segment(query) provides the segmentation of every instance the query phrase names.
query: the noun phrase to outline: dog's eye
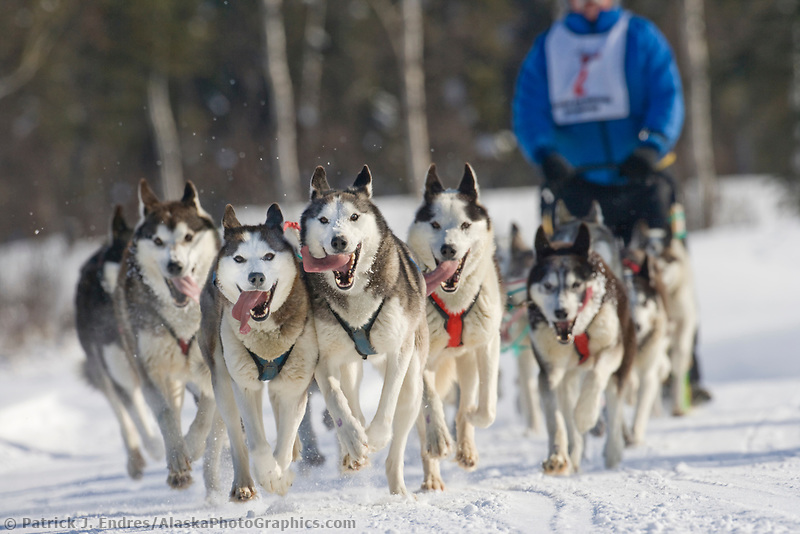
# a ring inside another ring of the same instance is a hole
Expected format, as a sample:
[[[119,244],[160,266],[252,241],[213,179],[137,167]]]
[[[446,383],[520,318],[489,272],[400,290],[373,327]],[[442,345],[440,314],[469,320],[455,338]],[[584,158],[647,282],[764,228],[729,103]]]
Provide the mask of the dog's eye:
[[[355,213],[354,213],[350,216],[350,220],[353,221],[357,221],[359,218],[359,214]]]
[[[576,281],[572,283],[572,288],[574,289],[578,289],[581,285],[581,283],[577,281]]]
[[[164,245],[164,243],[162,239],[158,237],[154,237],[153,239],[153,243],[157,246],[160,247]]]
[[[240,255],[238,255],[233,258],[235,262],[240,264],[245,262],[246,261],[245,258]]]
[[[193,239],[194,235],[192,234],[187,234],[185,237],[185,241],[187,242],[191,242]]]
[[[465,223],[462,223],[461,228],[463,230],[467,230],[470,228],[471,224],[472,223],[467,222],[463,222]]]
[[[271,253],[268,253],[263,256],[263,260],[268,261],[272,261],[275,255],[276,254],[269,252]]]
[[[432,228],[436,230],[439,230],[441,227],[439,223],[435,221],[431,223]]]
[[[549,282],[544,282],[542,285],[545,290],[545,291],[549,292],[553,290],[554,286]]]
[[[329,220],[325,217],[321,217],[318,219],[320,223],[324,224],[328,224]]]

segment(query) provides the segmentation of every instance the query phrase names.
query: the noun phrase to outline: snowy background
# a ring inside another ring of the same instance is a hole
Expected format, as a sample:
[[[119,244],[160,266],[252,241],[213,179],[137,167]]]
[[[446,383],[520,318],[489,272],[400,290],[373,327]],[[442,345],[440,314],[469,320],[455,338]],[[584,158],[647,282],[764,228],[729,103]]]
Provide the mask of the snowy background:
[[[543,477],[540,466],[546,452],[546,434],[527,435],[516,409],[516,363],[511,352],[501,355],[502,386],[497,421],[488,429],[475,431],[481,460],[477,470],[466,474],[451,461],[442,462],[446,493],[416,493],[422,479],[418,439],[412,434],[406,453],[405,483],[414,494],[410,499],[389,496],[383,471],[384,451],[373,456],[372,466],[354,476],[341,477],[336,469],[337,449],[334,434],[323,427],[320,396],[312,397],[313,421],[327,462],[321,467],[298,476],[287,497],[260,494],[259,499],[243,505],[228,503],[224,496],[207,501],[199,463],[195,464],[195,485],[183,492],[167,489],[164,461],[150,462],[141,482],[126,477],[125,457],[117,423],[106,400],[77,377],[77,367],[83,356],[74,333],[57,328],[55,323],[69,321],[79,266],[97,246],[97,242],[68,244],[58,239],[10,244],[0,249],[0,288],[3,324],[7,330],[12,321],[37,328],[35,335],[3,342],[0,353],[0,530],[38,532],[71,528],[22,528],[24,519],[76,518],[75,529],[99,531],[110,520],[160,522],[217,519],[246,521],[238,528],[163,528],[188,532],[247,530],[247,522],[314,521],[355,520],[355,531],[396,532],[426,531],[527,532],[800,532],[800,326],[800,218],[781,208],[782,190],[763,178],[725,179],[719,225],[711,230],[690,234],[690,244],[701,314],[701,368],[714,400],[683,418],[661,417],[651,421],[644,446],[626,450],[620,468],[609,471],[602,468],[602,439],[590,438],[582,473],[568,478]],[[514,219],[532,241],[538,210],[534,189],[487,191],[484,198],[501,239]],[[415,210],[415,201],[402,198],[377,199],[394,230],[403,238]],[[47,308],[20,317],[20,303],[33,290],[49,295]],[[380,386],[368,372],[363,387],[367,418],[371,416]],[[241,219],[261,220],[266,209],[251,207]],[[232,476],[228,458],[222,457],[226,492]],[[127,525],[109,530],[140,533],[151,529]],[[268,438],[274,439],[274,423],[268,421]],[[288,216],[297,215],[300,207],[288,207]],[[33,289],[22,280],[38,279]],[[55,284],[47,272],[60,273]]]

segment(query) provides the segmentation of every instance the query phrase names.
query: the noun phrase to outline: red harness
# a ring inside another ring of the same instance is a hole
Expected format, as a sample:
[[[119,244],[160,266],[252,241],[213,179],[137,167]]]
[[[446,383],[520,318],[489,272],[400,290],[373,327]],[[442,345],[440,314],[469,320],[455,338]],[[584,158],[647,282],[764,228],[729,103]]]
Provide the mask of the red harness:
[[[587,332],[583,332],[581,335],[574,336],[573,341],[574,346],[579,356],[579,365],[581,365],[587,361],[590,355],[589,346],[589,337]],[[585,294],[583,301],[578,311],[578,315],[582,311],[591,299],[593,295],[593,291],[592,287],[588,287]]]
[[[480,293],[480,289],[471,304],[464,310],[459,313],[453,313],[448,310],[445,304],[438,295],[434,292],[429,297],[437,310],[441,314],[445,321],[445,328],[449,335],[447,347],[451,348],[458,347],[463,345],[462,337],[463,329],[463,317],[468,314],[474,305]]]

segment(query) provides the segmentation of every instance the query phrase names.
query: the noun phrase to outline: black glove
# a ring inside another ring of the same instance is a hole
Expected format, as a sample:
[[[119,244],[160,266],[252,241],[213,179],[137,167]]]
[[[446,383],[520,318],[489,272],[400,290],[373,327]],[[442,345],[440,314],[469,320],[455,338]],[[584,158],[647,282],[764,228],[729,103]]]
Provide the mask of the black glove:
[[[655,148],[648,146],[640,146],[634,150],[620,166],[620,174],[627,177],[632,181],[637,182],[643,182],[650,176],[655,173],[655,165],[659,158],[659,153]]]
[[[551,152],[542,160],[542,168],[546,181],[546,185],[557,187],[563,183],[572,176],[574,170],[572,166],[563,156],[556,152]]]

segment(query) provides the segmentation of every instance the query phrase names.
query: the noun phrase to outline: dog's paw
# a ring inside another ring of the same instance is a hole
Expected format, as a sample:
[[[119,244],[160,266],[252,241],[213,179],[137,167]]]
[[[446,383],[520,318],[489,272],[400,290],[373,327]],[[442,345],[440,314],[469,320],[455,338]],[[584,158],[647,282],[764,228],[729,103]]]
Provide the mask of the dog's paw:
[[[339,436],[343,451],[357,462],[365,461],[369,451],[369,439],[360,424],[354,425],[346,425],[339,428]]]
[[[288,492],[294,481],[295,476],[294,472],[288,469],[281,471],[279,468],[273,472],[272,476],[269,481],[269,485],[267,488],[270,492],[284,497]]]
[[[598,422],[599,416],[599,404],[596,405],[592,402],[587,402],[585,403],[579,403],[575,410],[574,417],[575,425],[578,433],[583,434],[594,428]]]
[[[170,488],[180,490],[188,488],[193,482],[190,469],[184,469],[186,470],[174,471],[170,470],[167,479],[167,483]]]
[[[434,459],[443,459],[451,454],[453,447],[453,440],[445,422],[437,420],[433,421],[426,418],[426,442],[425,447],[427,456]]]
[[[445,491],[445,484],[440,476],[427,475],[421,486],[421,491]]]
[[[392,437],[392,429],[387,425],[380,425],[373,423],[369,425],[366,431],[367,442],[369,447],[369,452],[375,452],[381,450],[387,446]]]
[[[485,410],[471,409],[466,415],[467,421],[478,428],[487,428],[495,421],[495,414]]]
[[[146,464],[141,452],[139,449],[133,449],[128,456],[127,467],[127,471],[130,477],[135,480],[141,479],[143,475],[143,471]]]
[[[565,455],[559,454],[552,454],[547,460],[543,462],[543,470],[546,475],[557,476],[565,476],[572,473],[572,468],[570,460]]]
[[[234,485],[231,490],[230,495],[230,502],[246,502],[253,499],[257,498],[257,492],[254,485],[246,486],[238,486]]]
[[[473,471],[477,466],[479,456],[474,443],[470,441],[464,441],[466,442],[459,443],[458,446],[455,459],[459,466],[468,471]]]
[[[354,472],[358,471],[370,464],[368,457],[364,456],[359,458],[355,458],[348,454],[345,454],[341,460],[340,468],[343,473]]]

